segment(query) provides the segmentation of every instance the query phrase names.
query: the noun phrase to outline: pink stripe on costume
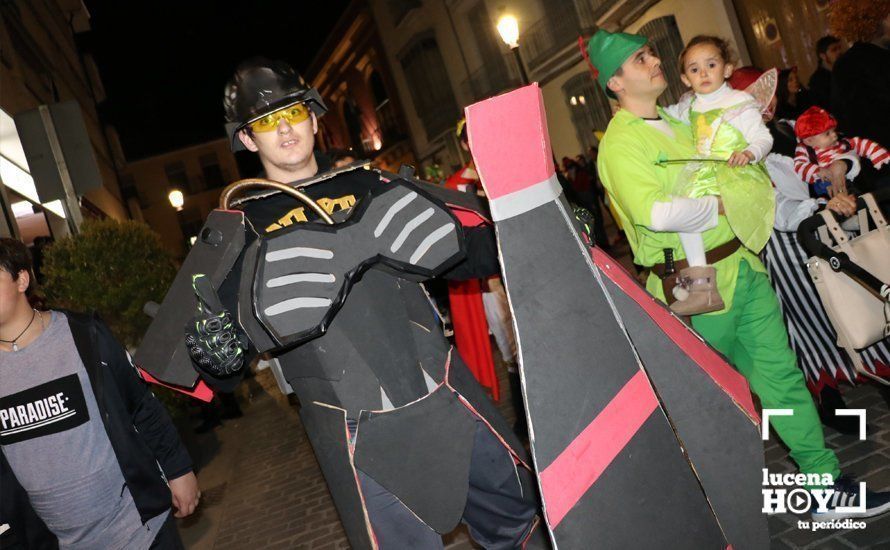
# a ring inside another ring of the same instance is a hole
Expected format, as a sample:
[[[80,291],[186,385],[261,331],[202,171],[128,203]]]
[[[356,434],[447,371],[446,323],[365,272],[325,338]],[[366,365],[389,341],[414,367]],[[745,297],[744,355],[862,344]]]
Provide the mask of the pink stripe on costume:
[[[630,441],[658,406],[658,401],[644,372],[638,371],[592,421],[560,454],[539,476],[548,524],[552,530],[558,525]]]
[[[467,126],[469,141],[480,179],[490,200],[521,190],[547,179],[555,173],[541,91],[536,83],[466,107]]]
[[[711,378],[749,417],[754,423],[759,424],[759,415],[753,401],[747,380],[731,366],[713,349],[677,318],[673,316],[665,306],[660,303],[642,287],[635,280],[622,266],[599,248],[593,247],[590,255],[599,269],[613,282],[617,285],[632,299],[639,304],[668,337],[707,373]]]
[[[171,389],[178,392],[188,395],[202,401],[207,402],[212,401],[214,394],[211,388],[201,379],[198,380],[194,388],[190,389],[165,383],[157,379],[150,373],[140,367],[136,368],[143,379],[148,382]]]

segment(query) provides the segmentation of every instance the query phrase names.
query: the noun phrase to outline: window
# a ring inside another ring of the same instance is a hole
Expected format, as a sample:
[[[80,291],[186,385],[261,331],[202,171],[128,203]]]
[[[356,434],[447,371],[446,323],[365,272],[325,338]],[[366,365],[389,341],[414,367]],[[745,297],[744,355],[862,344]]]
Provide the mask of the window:
[[[404,70],[415,109],[422,122],[429,140],[432,140],[455,124],[458,117],[458,110],[446,69],[435,39],[431,35],[419,39],[400,56],[400,62]]]
[[[473,98],[478,99],[493,96],[511,87],[519,84],[518,73],[514,76],[508,73],[508,67],[501,51],[500,38],[496,35],[495,24],[489,15],[485,2],[481,0],[467,12],[472,37],[475,41],[481,60],[481,67],[472,74],[469,84]]]
[[[370,87],[375,101],[375,109],[378,110],[384,106],[389,101],[389,97],[387,93],[381,76],[378,71],[374,70],[371,74],[369,80]]]
[[[585,71],[569,79],[563,87],[564,96],[569,108],[578,139],[582,146],[582,150],[586,151],[591,145],[596,145],[597,141],[594,135],[595,130],[605,131],[611,117],[611,107],[605,94],[589,72]]]
[[[411,10],[421,6],[421,0],[387,0],[388,7],[394,26],[398,26]]]
[[[185,168],[184,163],[180,161],[176,161],[166,165],[164,167],[169,186],[169,187],[178,189],[186,193],[193,193]]]
[[[186,209],[177,216],[184,241],[184,244],[187,251],[192,247],[192,238],[197,236],[202,228],[203,224],[200,218],[200,212],[192,209]]]
[[[18,57],[23,80],[27,87],[42,100],[47,103],[54,99],[54,85],[50,71],[39,53],[39,49],[30,37],[23,36],[18,29],[10,25],[7,28],[12,48]]]
[[[347,96],[343,102],[343,115],[348,133],[349,143],[351,148],[363,155],[367,154],[369,150],[364,141],[363,136],[360,110],[353,99]]]
[[[119,177],[120,188],[122,197],[125,203],[128,203],[130,199],[136,199],[141,209],[144,209],[148,207],[148,202],[142,194],[140,194],[138,188],[135,184],[135,177],[131,174],[126,174]]]
[[[677,102],[687,89],[680,79],[679,57],[684,45],[674,16],[665,16],[653,20],[640,27],[639,33],[649,38],[650,44],[661,59],[663,72],[668,83],[668,88],[660,97],[658,101],[660,105],[669,105]]]
[[[201,156],[199,160],[201,167],[204,183],[206,189],[213,189],[225,186],[227,182],[227,178],[224,174],[219,164],[218,159],[215,153],[210,153]]]
[[[375,131],[377,135],[373,138],[371,144],[374,149],[378,150],[386,144],[389,145],[405,136],[402,130],[393,104],[390,100],[382,78],[378,71],[374,70],[369,77],[369,84],[374,98],[378,129]]]

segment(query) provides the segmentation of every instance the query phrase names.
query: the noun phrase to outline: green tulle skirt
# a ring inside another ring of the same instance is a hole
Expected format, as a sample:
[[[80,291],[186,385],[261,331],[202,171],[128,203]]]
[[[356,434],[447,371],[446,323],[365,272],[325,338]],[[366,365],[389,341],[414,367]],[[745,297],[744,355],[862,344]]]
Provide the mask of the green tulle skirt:
[[[753,164],[740,167],[731,167],[722,163],[704,163],[694,162],[687,165],[682,172],[673,193],[676,196],[698,198],[708,195],[719,195],[722,199],[725,215],[733,231],[745,247],[757,254],[763,249],[771,235],[775,213],[775,199],[773,187],[764,167],[758,164]]]

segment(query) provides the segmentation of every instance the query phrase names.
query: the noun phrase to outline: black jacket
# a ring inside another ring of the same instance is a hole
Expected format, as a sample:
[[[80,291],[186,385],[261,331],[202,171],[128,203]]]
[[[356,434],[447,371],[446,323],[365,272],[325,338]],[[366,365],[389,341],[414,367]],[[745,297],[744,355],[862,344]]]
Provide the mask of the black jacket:
[[[857,42],[839,57],[833,68],[831,94],[831,112],[837,118],[840,130],[848,136],[864,137],[876,141],[885,147],[890,146],[890,49],[869,43]]]
[[[163,406],[151,392],[136,370],[123,347],[118,343],[106,325],[95,316],[65,312],[78,353],[86,369],[107,434],[143,523],[171,508],[171,494],[165,479],[174,479],[192,471],[192,462],[172,422]],[[11,528],[0,540],[1,548],[56,548],[58,543],[30,506],[27,495],[12,471],[4,455],[0,452],[0,524],[9,524]]]
[[[811,76],[809,81],[808,86],[813,104],[823,108],[829,111],[831,110],[831,90],[832,72],[820,64]]]

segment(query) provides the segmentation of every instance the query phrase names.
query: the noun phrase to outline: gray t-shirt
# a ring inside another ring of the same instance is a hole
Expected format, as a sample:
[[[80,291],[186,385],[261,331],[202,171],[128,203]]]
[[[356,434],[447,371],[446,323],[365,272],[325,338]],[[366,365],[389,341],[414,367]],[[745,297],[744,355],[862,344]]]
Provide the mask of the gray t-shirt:
[[[143,525],[128,488],[104,427],[87,373],[78,353],[66,318],[60,312],[43,313],[49,323],[43,333],[28,346],[16,352],[0,352],[0,446],[16,477],[26,491],[36,512],[58,538],[61,548],[80,549],[148,549],[170,511],[153,518]]]

